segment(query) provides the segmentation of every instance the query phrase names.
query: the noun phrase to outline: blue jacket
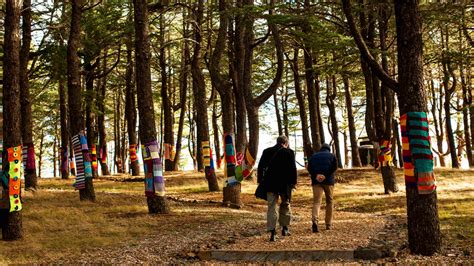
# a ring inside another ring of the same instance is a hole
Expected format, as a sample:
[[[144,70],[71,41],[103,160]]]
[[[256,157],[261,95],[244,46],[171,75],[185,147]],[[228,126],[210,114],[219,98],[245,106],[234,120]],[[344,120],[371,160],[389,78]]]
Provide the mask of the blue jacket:
[[[334,177],[334,173],[337,169],[337,160],[334,154],[331,153],[329,148],[323,146],[320,151],[312,155],[309,161],[308,166],[308,170],[311,176],[312,185],[319,184],[334,185],[335,181]],[[323,174],[326,178],[321,182],[316,180],[316,174]]]

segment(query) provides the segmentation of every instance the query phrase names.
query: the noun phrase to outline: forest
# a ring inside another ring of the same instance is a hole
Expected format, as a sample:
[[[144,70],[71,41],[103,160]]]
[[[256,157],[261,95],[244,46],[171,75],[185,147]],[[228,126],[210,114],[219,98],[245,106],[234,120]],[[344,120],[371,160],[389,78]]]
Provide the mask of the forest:
[[[474,5],[470,1],[360,0],[319,1],[189,0],[5,0],[0,2],[0,82],[2,89],[0,148],[0,225],[2,232],[0,263],[156,263],[292,261],[436,263],[473,263],[474,230],[474,157],[474,110],[473,99]],[[263,150],[274,145],[278,136],[286,135],[295,154],[299,180],[292,203],[296,222],[292,236],[272,245],[267,242],[263,215],[267,204],[253,196],[257,183],[257,167]],[[312,194],[307,168],[308,158],[328,143],[339,162],[336,174],[336,230],[321,233],[324,238],[308,235]]]

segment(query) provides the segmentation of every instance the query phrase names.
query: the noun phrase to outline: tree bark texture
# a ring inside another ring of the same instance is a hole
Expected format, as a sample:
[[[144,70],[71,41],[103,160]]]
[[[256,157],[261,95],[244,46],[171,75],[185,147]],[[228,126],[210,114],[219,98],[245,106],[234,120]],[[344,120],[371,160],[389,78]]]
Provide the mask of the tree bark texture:
[[[306,110],[306,104],[304,95],[301,86],[299,71],[298,57],[299,49],[295,48],[294,50],[292,63],[291,66],[293,73],[295,92],[299,108],[299,113],[301,121],[301,125],[303,142],[303,147],[305,158],[305,163],[311,157],[314,151],[311,143],[308,128],[308,123]]]
[[[196,23],[193,24],[194,38],[194,52],[191,63],[191,70],[193,83],[194,101],[194,106],[196,110],[197,147],[198,168],[199,170],[204,169],[206,180],[208,181],[209,191],[219,191],[219,187],[215,171],[209,165],[205,165],[205,157],[209,156],[209,154],[203,154],[203,143],[209,143],[210,138],[209,131],[207,108],[206,85],[202,71],[201,62],[202,24],[204,8],[204,4],[203,0],[199,0],[195,7],[194,14]]]
[[[173,170],[179,170],[179,164],[182,147],[181,143],[182,139],[187,107],[188,81],[189,64],[190,60],[190,54],[188,42],[184,42],[183,47],[181,62],[181,70],[179,86],[180,94],[180,114],[179,119],[177,136],[176,143],[176,150],[175,154]],[[183,20],[183,34],[186,39],[188,36],[188,24]],[[184,18],[187,13],[183,13]]]
[[[396,20],[398,56],[398,81],[399,89],[398,98],[400,113],[404,114],[408,112],[427,112],[427,106],[423,80],[422,23],[417,0],[405,0],[401,1],[395,1],[395,10]],[[416,254],[427,255],[431,255],[441,250],[441,239],[437,203],[437,192],[435,191],[429,194],[419,194],[417,189],[413,187],[407,187],[408,240],[410,251]]]
[[[343,75],[343,80],[345,92],[345,98],[347,111],[348,123],[350,139],[351,149],[352,167],[360,167],[362,166],[360,157],[359,152],[358,141],[357,143],[356,129],[354,117],[352,107],[352,96],[350,84],[349,79],[346,75]]]
[[[171,100],[169,96],[168,86],[168,82],[169,78],[166,70],[167,64],[166,60],[165,33],[166,30],[165,25],[165,18],[166,17],[162,16],[159,23],[160,27],[160,33],[159,37],[160,43],[159,62],[161,78],[161,87],[160,91],[161,95],[164,125],[163,139],[164,139],[163,147],[165,150],[164,156],[165,162],[165,171],[169,171],[173,170],[173,158],[171,158],[172,151],[170,150],[174,149],[174,136],[173,123],[174,113],[172,107]]]
[[[84,119],[82,109],[81,81],[80,76],[80,62],[78,54],[78,50],[80,45],[80,34],[81,30],[80,25],[83,4],[83,0],[74,0],[70,2],[72,6],[71,17],[70,31],[67,50],[67,57],[68,95],[69,114],[71,123],[69,125],[71,135],[74,136],[84,130]],[[80,200],[95,201],[95,195],[92,178],[86,178],[85,184],[85,188],[79,190]],[[84,156],[84,163],[90,162],[89,156]],[[76,159],[79,158],[75,154]]]
[[[59,82],[60,111],[61,141],[61,149],[60,147],[61,153],[60,157],[61,159],[61,179],[69,179],[69,168],[68,151],[69,135],[67,119],[68,115],[67,97],[67,93],[66,88],[64,85],[64,80],[60,79]]]
[[[105,126],[105,102],[104,104],[106,93],[106,77],[104,76],[98,87],[97,103],[98,115],[98,119],[99,148],[99,160],[101,168],[102,174],[106,176],[111,175],[107,163],[107,138]],[[107,63],[104,57],[102,67],[105,71]]]
[[[319,124],[320,122],[318,114],[315,81],[315,76],[313,68],[313,62],[311,46],[305,42],[304,47],[304,62],[305,74],[306,88],[308,97],[308,101],[309,117],[311,131],[312,143],[313,152],[319,151],[322,143],[320,135],[320,129]],[[303,33],[308,34],[311,30],[309,23],[305,23],[302,29]],[[304,3],[305,8],[309,8],[310,4],[310,0],[305,0]]]
[[[132,47],[132,36],[129,36],[130,40],[126,42],[127,63],[125,77],[126,103],[125,101],[125,114],[127,121],[127,127],[129,147],[130,163],[130,167],[132,176],[138,176],[140,173],[138,158],[137,153],[138,146],[138,142],[136,128],[137,121],[136,96],[136,91],[133,80],[133,76],[134,68],[133,70]]]
[[[332,134],[332,138],[334,142],[335,147],[336,157],[338,161],[338,168],[343,168],[342,162],[342,158],[340,149],[339,134],[339,129],[337,120],[336,115],[336,106],[335,102],[337,94],[336,79],[334,75],[332,77],[332,85],[328,78],[326,83],[327,85],[327,95],[326,100],[330,114],[330,118]]]
[[[20,146],[20,155],[21,153],[22,136],[21,132],[20,81],[20,41],[19,37],[20,33],[19,27],[20,23],[20,13],[22,6],[22,0],[6,0],[4,26],[5,27],[4,40],[3,71],[3,77],[9,77],[3,80],[3,144],[4,150]],[[21,210],[12,212],[8,209],[0,209],[0,224],[2,227],[2,240],[16,240],[23,237],[22,214]],[[14,164],[9,162],[7,155],[4,152],[2,160],[3,166],[3,171],[7,172],[7,167]],[[9,177],[9,184],[2,184],[4,190],[9,191],[13,189],[8,187],[13,184],[13,177]],[[17,195],[21,201],[21,186]]]
[[[136,78],[137,94],[139,117],[139,132],[141,143],[145,144],[156,142],[156,131],[151,83],[150,58],[151,57],[148,21],[148,1],[144,0],[134,0],[134,14],[135,36],[135,53],[136,57],[135,61],[136,67]],[[155,195],[153,196],[147,196],[147,202],[149,213],[153,214],[158,213],[169,213],[170,209],[165,197]]]
[[[21,128],[23,147],[23,152],[27,152],[25,175],[25,189],[30,189],[37,190],[37,180],[35,163],[35,157],[32,127],[33,127],[30,91],[29,90],[28,66],[31,41],[31,0],[23,0],[22,19],[22,42],[20,54],[20,84],[21,122]]]

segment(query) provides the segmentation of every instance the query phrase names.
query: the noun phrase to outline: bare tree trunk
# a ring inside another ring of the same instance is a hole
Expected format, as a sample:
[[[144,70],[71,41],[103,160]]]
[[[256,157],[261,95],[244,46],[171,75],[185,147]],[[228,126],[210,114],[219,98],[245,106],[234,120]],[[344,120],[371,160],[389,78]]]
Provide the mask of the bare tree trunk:
[[[68,98],[69,114],[71,123],[69,125],[70,131],[73,136],[77,136],[83,132],[84,128],[84,121],[82,109],[81,81],[80,76],[80,62],[77,51],[79,46],[81,29],[80,28],[80,23],[82,12],[83,0],[72,0],[71,3],[72,7],[70,32],[68,41],[67,54]],[[83,178],[84,186],[81,185],[79,190],[80,194],[80,200],[95,201],[95,195],[92,177],[86,172],[82,172]],[[88,153],[88,149],[80,148],[75,150],[83,154],[75,154],[77,174],[78,178],[81,169],[87,170],[90,165],[90,159]],[[76,178],[76,183],[82,179]],[[81,147],[80,143],[74,146]],[[81,163],[80,158],[84,158]]]
[[[361,167],[362,165],[360,158],[358,145],[356,133],[356,129],[354,117],[352,107],[352,97],[349,79],[346,75],[343,75],[343,80],[345,92],[345,96],[346,106],[347,110],[348,124],[350,139],[351,149],[352,167]]]
[[[164,194],[164,180],[162,176],[156,175],[154,170],[162,167],[158,152],[158,145],[156,139],[156,133],[155,118],[151,85],[150,56],[150,42],[148,24],[148,1],[144,0],[134,0],[135,49],[135,53],[137,96],[142,102],[138,105],[139,117],[139,132],[141,143],[143,143],[148,152],[144,153],[145,174],[145,190],[147,198],[149,213],[169,213],[170,209]]]
[[[278,134],[279,136],[283,135],[283,130],[282,121],[280,113],[279,109],[280,110],[278,102],[277,92],[278,90],[273,94],[274,105],[276,117],[277,118]]]
[[[105,126],[105,102],[104,104],[106,93],[106,76],[103,76],[98,89],[97,101],[98,117],[97,122],[98,120],[99,148],[99,159],[101,167],[102,175],[111,175],[107,163],[107,138]],[[103,59],[102,68],[105,73],[107,67],[107,62],[106,58]]]
[[[125,107],[126,111],[127,127],[129,146],[130,164],[131,172],[132,176],[138,176],[140,173],[137,151],[138,149],[138,142],[136,128],[136,119],[137,114],[136,105],[136,91],[133,80],[133,76],[134,68],[133,70],[132,47],[132,36],[129,36],[130,40],[126,42],[127,56],[127,65],[125,79],[126,100]]]
[[[45,134],[44,136],[44,131],[42,128],[40,136],[40,143],[38,159],[38,165],[39,163],[38,169],[38,173],[37,177],[40,178],[42,177],[42,169],[43,163],[44,145],[44,140]]]
[[[300,81],[299,70],[298,57],[299,49],[295,47],[293,54],[293,58],[291,66],[292,68],[294,81],[295,91],[299,108],[299,113],[301,122],[301,126],[303,142],[303,148],[305,156],[305,160],[306,162],[313,153],[313,149],[311,143],[308,128],[307,114],[305,101]]]
[[[23,0],[22,19],[22,44],[20,54],[20,87],[21,117],[22,121],[21,126],[23,149],[23,153],[27,153],[24,164],[26,166],[25,173],[25,189],[37,190],[37,182],[35,162],[35,158],[32,128],[33,123],[32,118],[31,102],[29,89],[28,68],[29,57],[31,41],[31,0]]]
[[[320,135],[320,125],[321,121],[319,120],[317,104],[315,81],[315,76],[313,68],[313,64],[312,51],[309,44],[304,44],[304,58],[305,76],[308,99],[309,118],[311,131],[312,142],[312,146],[313,152],[319,151],[321,147],[322,141]],[[309,22],[304,24],[303,29],[303,33],[308,34],[311,30]],[[304,8],[309,8],[310,4],[310,0],[304,0]]]
[[[14,159],[21,160],[21,150],[22,137],[21,133],[20,82],[20,41],[19,37],[20,11],[22,7],[22,1],[7,0],[5,6],[3,60],[3,77],[9,77],[3,80],[3,110],[9,110],[3,113],[3,143],[4,151],[10,149],[12,154],[15,149],[19,152],[20,156],[9,155],[4,152],[2,160],[4,173],[7,173],[7,169],[21,167],[20,163],[15,163]],[[3,190],[8,190],[9,196],[12,192],[14,195],[7,199],[1,198],[2,203],[4,200],[12,202],[16,194],[18,200],[18,204],[8,204],[9,209],[0,209],[0,225],[2,228],[2,240],[16,240],[22,238],[23,234],[21,204],[21,196],[20,192],[21,188],[21,176],[16,176],[9,173],[8,176],[8,184],[0,182]]]
[[[190,54],[188,42],[184,42],[181,60],[181,70],[179,86],[180,94],[180,112],[178,130],[177,134],[176,147],[175,157],[173,161],[174,165],[172,169],[176,171],[179,170],[179,164],[182,144],[181,146],[184,124],[186,114],[188,85],[188,73],[189,69],[188,67],[190,59]],[[188,38],[188,23],[183,19],[183,34],[184,38]],[[185,11],[183,11],[183,17],[187,17]]]
[[[220,153],[221,155],[220,146],[220,138],[218,122],[217,105],[217,101],[214,101],[213,105],[212,120],[213,133],[214,141],[214,154],[216,158],[217,169],[218,168],[220,168],[221,164],[221,159]]]
[[[282,118],[283,129],[283,133],[285,136],[289,136],[289,131],[288,127],[289,123],[288,110],[288,100],[289,96],[288,91],[286,86],[282,88],[281,102],[283,119]]]
[[[402,144],[399,132],[399,124],[397,120],[398,119],[393,119],[394,138],[396,139],[396,151],[398,160],[397,161],[399,166],[402,167],[403,167],[403,157]],[[392,153],[395,154],[395,151]],[[395,148],[394,145],[393,147]]]
[[[209,142],[210,139],[209,134],[209,130],[207,110],[207,106],[206,87],[200,64],[201,58],[202,25],[204,4],[203,0],[199,0],[195,7],[194,14],[196,23],[194,25],[194,53],[192,58],[191,67],[192,78],[193,82],[194,102],[196,113],[197,143],[197,147],[198,169],[204,169],[206,178],[208,182],[209,191],[219,191],[219,187],[214,169],[211,168]]]
[[[326,83],[327,85],[327,95],[326,100],[330,114],[332,137],[335,147],[336,157],[338,161],[338,168],[343,168],[342,159],[339,142],[339,131],[338,124],[336,116],[335,100],[337,95],[336,81],[335,75],[332,76],[332,87],[328,76]]]
[[[58,129],[57,123],[55,123],[54,139],[53,142],[53,177],[56,178],[57,176],[57,153],[58,131],[57,133]]]
[[[446,52],[449,52],[449,35],[447,25],[445,34],[443,34],[443,30],[441,28],[441,39],[443,51],[442,57],[443,79],[443,85],[445,93],[444,96],[444,107],[446,123],[446,131],[448,142],[448,148],[451,156],[451,160],[452,168],[459,168],[459,164],[458,159],[456,153],[456,145],[454,137],[454,133],[452,128],[451,117],[451,113],[450,109],[452,96],[456,89],[457,84],[457,80],[454,74],[454,72],[451,68],[451,64],[449,56]],[[451,88],[449,86],[449,81],[452,76],[452,80],[453,79]]]
[[[86,119],[87,139],[91,152],[91,156],[92,172],[93,178],[98,176],[97,169],[94,165],[97,166],[96,162],[94,161],[96,158],[93,153],[93,150],[95,150],[96,136],[95,114],[93,110],[92,111],[93,106],[96,106],[96,93],[94,90],[94,74],[95,66],[92,65],[90,61],[85,60],[85,66],[84,66],[86,74],[85,78],[86,80],[86,97],[85,101],[86,113]]]
[[[468,160],[470,168],[474,167],[473,151],[472,149],[471,134],[474,134],[474,132],[470,132],[471,126],[470,128],[469,113],[469,107],[472,103],[472,91],[468,87],[468,86],[464,72],[464,66],[462,63],[460,66],[460,71],[462,90],[463,104],[462,108],[463,118],[463,126],[464,136],[466,147],[466,153]]]
[[[164,123],[164,130],[163,135],[165,152],[164,160],[165,158],[165,171],[169,171],[173,170],[173,162],[171,158],[171,151],[173,148],[174,143],[173,120],[174,113],[172,109],[171,99],[169,98],[168,83],[169,78],[166,69],[167,65],[166,61],[165,32],[166,31],[165,24],[165,17],[162,16],[159,23],[160,27],[160,33],[159,37],[160,47],[159,60],[161,79],[161,90],[160,88],[162,103],[162,107]]]
[[[61,160],[61,179],[69,179],[69,171],[68,150],[69,136],[67,119],[68,115],[67,98],[67,92],[62,79],[60,79],[59,82],[60,109],[60,113],[61,135],[61,156],[60,154]]]
[[[430,83],[430,89],[431,95],[430,99],[432,100],[431,106],[431,110],[432,114],[436,137],[437,147],[437,154],[439,158],[441,167],[445,167],[444,154],[443,150],[444,134],[444,128],[442,124],[442,115],[443,107],[442,98],[443,100],[441,87],[440,85],[438,97],[435,92],[435,86],[433,78]],[[438,98],[440,102],[438,107],[437,100]]]

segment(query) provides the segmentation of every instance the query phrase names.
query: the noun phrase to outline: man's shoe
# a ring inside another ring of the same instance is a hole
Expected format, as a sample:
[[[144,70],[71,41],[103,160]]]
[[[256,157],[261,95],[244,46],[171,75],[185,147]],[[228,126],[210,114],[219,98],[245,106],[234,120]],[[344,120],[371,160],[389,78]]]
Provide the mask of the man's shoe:
[[[331,225],[326,225],[326,230],[331,230]]]
[[[276,230],[275,229],[270,231],[271,233],[270,241],[272,242],[276,241]]]
[[[289,228],[287,226],[283,226],[282,231],[282,235],[285,236],[289,236],[292,234],[289,232]]]
[[[312,232],[315,233],[319,232],[318,227],[316,223],[313,223],[312,226]]]

